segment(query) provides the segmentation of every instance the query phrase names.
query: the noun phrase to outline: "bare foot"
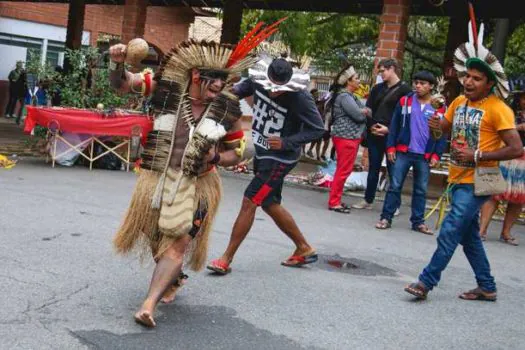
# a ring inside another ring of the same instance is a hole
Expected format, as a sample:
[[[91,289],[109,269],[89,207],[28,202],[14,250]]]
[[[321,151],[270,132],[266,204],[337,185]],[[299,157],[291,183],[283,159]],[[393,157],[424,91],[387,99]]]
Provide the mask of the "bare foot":
[[[296,249],[292,255],[297,256],[307,256],[315,253],[316,251],[315,249],[309,246],[305,248],[296,248]]]
[[[172,302],[175,300],[176,294],[180,286],[171,285],[167,290],[166,290],[161,299],[160,302],[167,304]]]
[[[135,321],[140,324],[146,327],[151,328],[155,327],[157,325],[156,324],[153,318],[152,313],[151,311],[147,310],[142,307],[134,316]]]

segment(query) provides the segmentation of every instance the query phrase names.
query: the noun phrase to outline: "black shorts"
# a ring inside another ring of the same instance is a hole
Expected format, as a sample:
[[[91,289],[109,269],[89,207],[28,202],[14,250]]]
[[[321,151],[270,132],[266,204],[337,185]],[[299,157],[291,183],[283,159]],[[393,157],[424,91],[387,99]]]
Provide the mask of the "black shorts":
[[[255,176],[245,190],[244,196],[258,206],[266,207],[274,203],[279,204],[281,203],[282,195],[282,190],[285,176],[295,167],[296,163],[288,164],[273,160],[264,159],[260,160],[254,159],[254,170]]]

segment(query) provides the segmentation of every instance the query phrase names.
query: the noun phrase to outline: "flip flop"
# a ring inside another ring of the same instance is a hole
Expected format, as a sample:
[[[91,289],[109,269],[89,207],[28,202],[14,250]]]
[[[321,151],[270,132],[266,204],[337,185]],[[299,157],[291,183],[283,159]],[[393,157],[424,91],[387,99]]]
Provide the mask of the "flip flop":
[[[507,238],[500,236],[499,241],[506,244],[514,246],[518,246],[519,245],[518,241],[515,237],[511,236]]]
[[[329,211],[333,211],[337,213],[348,214],[350,214],[351,210],[351,209],[343,205],[340,206],[342,207],[328,207]]]
[[[430,228],[425,224],[420,224],[420,225],[413,227],[412,230],[418,232],[428,235],[434,235],[434,234]]]
[[[478,287],[474,289],[463,293],[459,295],[459,298],[464,300],[475,301],[493,301],[493,302],[497,300],[497,293],[495,292],[486,292],[481,289],[481,288]]]
[[[429,291],[428,290],[422,283],[418,282],[414,283],[412,283],[408,285],[403,290],[419,299],[424,300],[428,297],[427,296]]]
[[[316,262],[318,260],[318,256],[317,253],[313,253],[305,256],[293,255],[287,258],[285,261],[281,262],[281,265],[288,267],[302,267],[302,266]]]
[[[387,221],[389,220],[383,219],[376,223],[375,228],[378,229],[383,230],[391,228],[391,223]]]
[[[225,275],[231,272],[231,268],[228,263],[225,263],[218,259],[216,259],[211,261],[209,265],[208,264],[207,269],[212,271],[220,275]]]

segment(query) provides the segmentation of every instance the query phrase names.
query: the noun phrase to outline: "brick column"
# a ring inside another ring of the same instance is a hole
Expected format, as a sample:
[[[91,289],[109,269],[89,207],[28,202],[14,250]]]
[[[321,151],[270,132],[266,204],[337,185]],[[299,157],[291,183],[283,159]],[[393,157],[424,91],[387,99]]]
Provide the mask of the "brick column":
[[[124,8],[124,12],[122,26],[121,43],[128,43],[131,39],[144,36],[147,13],[147,0],[126,0]]]
[[[380,20],[380,32],[377,47],[375,64],[377,64],[380,59],[387,58],[395,58],[402,65],[407,34],[410,8],[411,0],[384,0],[383,11]]]

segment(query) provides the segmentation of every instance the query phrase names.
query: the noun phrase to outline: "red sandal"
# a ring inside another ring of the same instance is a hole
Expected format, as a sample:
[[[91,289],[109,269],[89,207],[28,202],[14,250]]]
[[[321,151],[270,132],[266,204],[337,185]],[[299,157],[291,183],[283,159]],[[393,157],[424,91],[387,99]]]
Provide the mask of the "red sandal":
[[[318,256],[315,252],[305,256],[295,255],[293,255],[286,259],[285,261],[281,262],[281,265],[289,267],[299,267],[316,262],[318,260]]]
[[[230,264],[224,262],[219,259],[216,259],[211,261],[209,265],[208,264],[207,269],[213,271],[218,274],[221,275],[225,275],[231,272],[231,269]]]

